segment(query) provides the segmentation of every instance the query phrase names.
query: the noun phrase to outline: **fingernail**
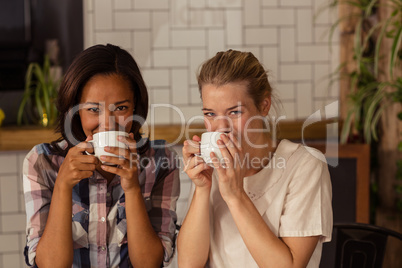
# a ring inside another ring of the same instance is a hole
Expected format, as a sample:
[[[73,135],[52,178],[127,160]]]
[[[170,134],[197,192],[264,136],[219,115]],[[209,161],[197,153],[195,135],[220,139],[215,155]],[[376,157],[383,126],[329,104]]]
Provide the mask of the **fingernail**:
[[[109,151],[110,149],[110,147],[108,146],[106,146],[104,147],[105,151]]]
[[[103,155],[101,156],[100,157],[101,160],[106,160],[107,157]]]

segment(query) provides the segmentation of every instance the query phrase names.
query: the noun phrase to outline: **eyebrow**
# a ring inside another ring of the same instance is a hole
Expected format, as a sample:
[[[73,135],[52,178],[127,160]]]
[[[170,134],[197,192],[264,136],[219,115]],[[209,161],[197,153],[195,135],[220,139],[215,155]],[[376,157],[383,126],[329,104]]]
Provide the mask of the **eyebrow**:
[[[230,107],[226,109],[226,111],[234,109],[240,107],[245,106],[243,105],[237,105]],[[202,111],[213,111],[213,109],[205,108],[203,108]]]
[[[118,105],[122,104],[126,102],[130,102],[129,101],[128,99],[114,103],[114,105]],[[100,104],[101,103],[93,102],[87,102],[83,104],[87,104],[96,105],[99,106]]]
[[[129,100],[127,99],[126,100],[120,101],[115,103],[115,105],[124,104],[122,103],[129,102]]]

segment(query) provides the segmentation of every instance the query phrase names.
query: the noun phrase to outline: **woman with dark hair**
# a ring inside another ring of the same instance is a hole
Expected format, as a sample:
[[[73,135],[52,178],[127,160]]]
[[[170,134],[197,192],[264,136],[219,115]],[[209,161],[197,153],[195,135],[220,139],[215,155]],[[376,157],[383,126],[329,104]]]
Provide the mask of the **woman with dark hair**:
[[[179,178],[174,153],[167,149],[164,141],[150,141],[141,138],[140,129],[146,118],[148,110],[148,93],[139,69],[135,61],[129,53],[119,47],[108,44],[90,47],[77,56],[67,71],[60,88],[58,100],[59,115],[57,129],[61,135],[60,139],[49,144],[41,144],[34,147],[26,157],[24,163],[23,174],[27,221],[27,242],[24,253],[26,262],[29,266],[51,267],[160,267],[169,263],[174,251],[175,227],[177,218],[175,210],[179,192]],[[95,157],[90,142],[94,133],[117,130],[129,133],[127,137],[121,136],[117,138],[126,145],[127,149],[122,150],[116,147],[106,147],[105,151],[118,155],[119,157],[107,156]],[[113,165],[105,165],[99,160],[106,161]]]
[[[285,140],[276,143],[269,132],[266,118],[271,109],[272,92],[267,73],[256,57],[252,53],[229,50],[217,54],[203,64],[197,78],[202,101],[205,125],[208,131],[223,132],[218,142],[224,161],[218,160],[215,154],[211,153],[213,167],[208,166],[200,157],[199,136],[184,142],[183,157],[186,164],[185,170],[193,183],[193,189],[189,209],[178,235],[178,261],[180,267],[251,267],[319,267],[322,243],[330,240],[332,231],[331,184],[327,164],[323,155],[316,150]]]

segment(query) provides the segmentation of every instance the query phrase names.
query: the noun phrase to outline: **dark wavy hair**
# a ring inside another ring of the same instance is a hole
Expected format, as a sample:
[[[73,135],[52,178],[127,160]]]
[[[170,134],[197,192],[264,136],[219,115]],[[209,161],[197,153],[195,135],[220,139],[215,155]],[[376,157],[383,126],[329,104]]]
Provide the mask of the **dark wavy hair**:
[[[85,140],[86,136],[82,128],[80,117],[78,112],[71,116],[71,109],[79,104],[83,89],[87,82],[93,77],[97,75],[109,75],[116,74],[130,82],[134,97],[134,108],[133,115],[141,118],[146,119],[148,112],[148,94],[147,89],[139,68],[133,57],[125,50],[114,45],[109,44],[105,45],[96,45],[86,49],[77,56],[69,67],[64,77],[60,87],[57,102],[57,106],[59,113],[57,120],[56,132],[61,134],[60,138],[52,143],[52,148],[65,156],[70,148],[76,145],[71,143],[66,134],[65,123],[66,120],[71,120],[71,132],[76,140],[81,141]],[[141,139],[140,129],[142,125],[138,120],[134,120],[130,132],[134,133],[134,138],[138,143]],[[66,140],[68,144],[67,148],[61,148],[56,144],[62,140]]]

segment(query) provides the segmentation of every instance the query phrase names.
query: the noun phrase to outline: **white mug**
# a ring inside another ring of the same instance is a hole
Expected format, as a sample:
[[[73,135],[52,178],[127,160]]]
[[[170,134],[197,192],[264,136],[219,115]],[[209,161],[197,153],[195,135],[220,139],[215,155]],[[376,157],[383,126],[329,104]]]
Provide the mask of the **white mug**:
[[[120,136],[128,137],[129,136],[127,132],[121,131],[107,131],[103,132],[99,132],[93,135],[93,140],[89,141],[89,142],[93,144],[94,150],[94,154],[99,160],[101,155],[112,156],[119,156],[105,151],[104,149],[106,146],[113,147],[118,147],[122,149],[124,149],[128,148],[126,144],[117,140],[117,137]],[[115,165],[115,164],[103,161],[102,162],[103,164],[108,165]],[[85,153],[89,154],[88,152]]]
[[[212,167],[213,167],[213,162],[210,156],[211,152],[214,152],[219,161],[222,161],[222,155],[219,147],[223,147],[223,145],[218,145],[217,142],[220,138],[221,134],[226,134],[222,132],[206,132],[201,135],[200,149],[200,153],[199,156],[203,159],[206,164]]]

